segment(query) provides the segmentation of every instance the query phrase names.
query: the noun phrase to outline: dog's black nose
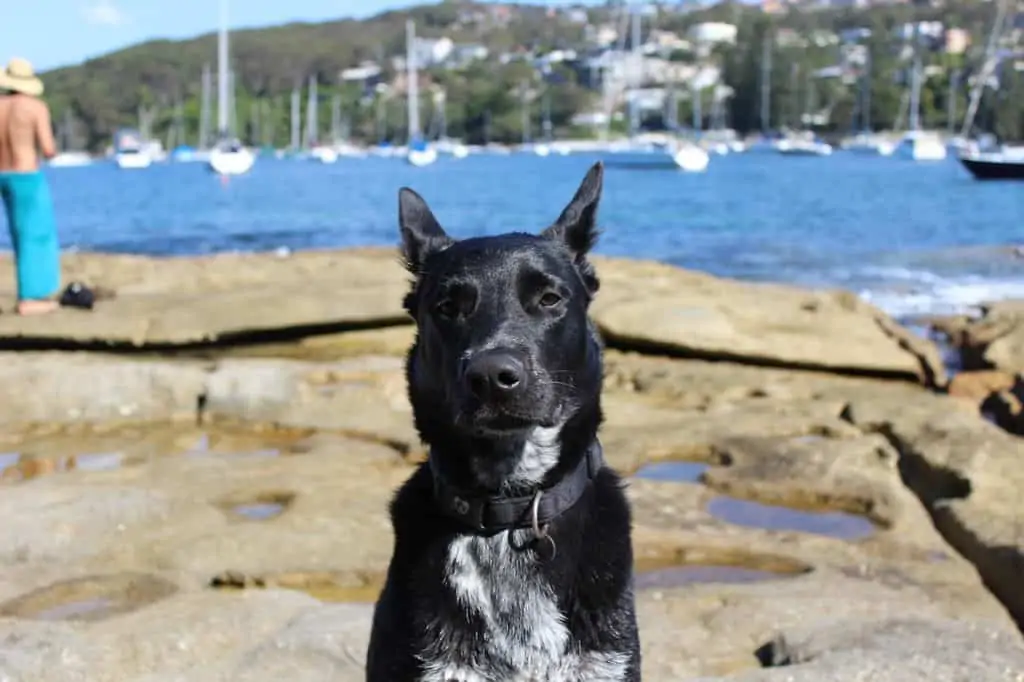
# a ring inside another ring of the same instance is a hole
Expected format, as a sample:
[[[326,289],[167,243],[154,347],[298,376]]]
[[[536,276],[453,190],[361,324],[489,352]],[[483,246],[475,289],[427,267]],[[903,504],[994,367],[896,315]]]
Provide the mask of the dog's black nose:
[[[527,381],[527,373],[524,364],[514,355],[506,351],[493,350],[478,353],[472,356],[465,369],[465,379],[472,394],[481,400],[509,398],[524,388]]]

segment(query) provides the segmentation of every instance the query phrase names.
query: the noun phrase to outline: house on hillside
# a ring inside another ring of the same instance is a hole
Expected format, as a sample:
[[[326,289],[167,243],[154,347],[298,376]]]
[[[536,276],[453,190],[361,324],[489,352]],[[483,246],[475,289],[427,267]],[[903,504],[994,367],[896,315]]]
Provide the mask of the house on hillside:
[[[737,25],[720,22],[704,22],[692,26],[688,32],[688,38],[699,46],[705,46],[719,44],[735,44],[737,33]]]
[[[839,41],[844,45],[849,44],[860,43],[871,37],[872,33],[871,29],[866,27],[859,27],[842,30],[838,33]]]
[[[364,93],[368,93],[383,82],[382,67],[375,62],[371,61],[363,61],[358,66],[344,69],[339,74],[340,82],[345,83],[358,84]]]
[[[417,64],[422,67],[429,67],[441,65],[450,57],[455,49],[455,45],[451,39],[447,37],[435,38],[423,38],[417,37],[413,45],[413,52],[415,56]]]
[[[652,29],[649,34],[645,47],[651,47],[650,52],[666,57],[674,52],[681,51],[688,51],[692,49],[692,43],[673,32],[659,29]]]
[[[591,25],[586,26],[584,32],[584,38],[587,43],[601,47],[610,47],[615,45],[618,41],[619,37],[618,32],[615,27],[609,24],[602,24],[597,26]]]
[[[944,47],[944,53],[952,55],[957,55],[964,54],[971,45],[971,38],[969,33],[965,29],[957,28],[948,28],[945,34]]]
[[[453,48],[448,60],[453,67],[463,67],[473,62],[485,60],[489,56],[490,51],[486,46],[479,44],[456,44]]]

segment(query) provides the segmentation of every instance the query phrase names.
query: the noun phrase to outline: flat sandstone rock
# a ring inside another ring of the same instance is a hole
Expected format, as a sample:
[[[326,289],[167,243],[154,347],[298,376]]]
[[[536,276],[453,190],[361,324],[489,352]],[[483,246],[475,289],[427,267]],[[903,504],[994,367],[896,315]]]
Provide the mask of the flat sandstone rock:
[[[331,251],[306,251],[293,254],[225,254],[203,257],[152,258],[103,254],[71,254],[64,257],[65,281],[80,280],[114,295],[89,312],[62,310],[51,316],[29,318],[0,314],[0,344],[85,346],[94,345],[169,346],[232,342],[285,332],[295,336],[356,328],[389,326],[409,322],[400,304],[409,280],[392,248]],[[940,356],[933,344],[913,337],[891,319],[849,292],[806,290],[787,286],[733,281],[654,262],[596,258],[603,284],[592,313],[611,345],[698,357],[918,379],[941,386],[945,381]],[[13,301],[11,260],[0,260],[0,298]]]
[[[689,356],[869,374],[913,376],[938,385],[946,382],[940,356],[932,344],[912,336],[882,312],[847,291],[809,290],[775,284],[741,282],[689,271],[656,262],[600,259],[597,264],[603,287],[594,304],[594,316],[606,337],[616,346],[632,346]]]

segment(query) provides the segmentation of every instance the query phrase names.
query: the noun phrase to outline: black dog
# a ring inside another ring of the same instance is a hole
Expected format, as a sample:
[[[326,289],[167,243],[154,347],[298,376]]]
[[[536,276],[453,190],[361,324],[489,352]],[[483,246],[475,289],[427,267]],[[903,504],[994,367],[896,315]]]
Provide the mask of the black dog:
[[[602,166],[594,165],[556,223],[538,235],[519,233],[455,241],[444,232],[421,197],[407,188],[400,191],[399,208],[404,260],[416,279],[404,303],[419,329],[407,361],[408,388],[417,429],[430,448],[429,459],[397,493],[390,507],[396,542],[386,583],[375,610],[365,678],[370,682],[640,681],[640,657],[633,588],[630,510],[617,475],[603,466],[597,432],[601,420],[602,346],[586,311],[599,282],[586,256],[596,240],[595,216],[602,188]]]

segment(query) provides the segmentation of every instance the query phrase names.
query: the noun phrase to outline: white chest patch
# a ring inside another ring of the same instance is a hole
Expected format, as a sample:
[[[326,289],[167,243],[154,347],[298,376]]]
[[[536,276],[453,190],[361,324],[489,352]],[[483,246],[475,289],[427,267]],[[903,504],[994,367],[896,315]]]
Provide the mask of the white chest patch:
[[[438,624],[439,635],[423,655],[424,671],[420,682],[618,682],[624,678],[628,662],[626,654],[573,651],[564,618],[549,587],[538,572],[533,553],[512,548],[524,546],[530,531],[512,531],[517,534],[511,539],[507,531],[491,537],[464,536],[455,539],[449,547],[446,568],[446,586],[453,591],[459,604],[469,613],[483,622],[483,636],[474,638],[443,623]]]
[[[533,429],[523,446],[519,461],[509,477],[510,481],[519,484],[537,484],[541,482],[546,474],[557,464],[560,456],[560,443],[561,425],[553,427],[537,427]]]

